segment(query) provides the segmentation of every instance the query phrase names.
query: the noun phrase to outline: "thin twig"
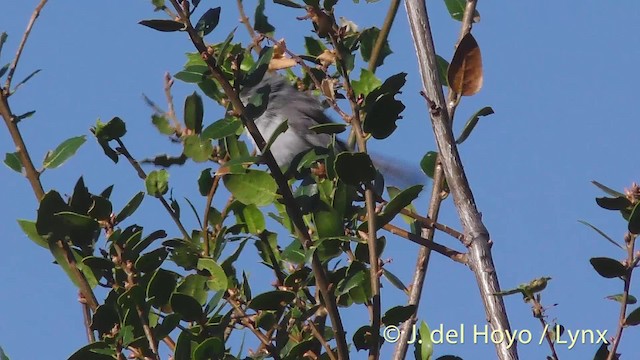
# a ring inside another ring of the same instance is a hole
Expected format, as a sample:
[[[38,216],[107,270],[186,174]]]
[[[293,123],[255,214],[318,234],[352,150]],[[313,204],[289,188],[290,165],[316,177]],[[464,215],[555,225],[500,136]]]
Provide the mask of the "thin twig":
[[[336,358],[330,346],[326,340],[318,330],[313,321],[308,321],[309,326],[314,337],[318,340],[325,350],[326,353],[330,360],[336,360]]]
[[[417,320],[418,309],[421,302],[421,298],[431,253],[431,249],[426,245],[419,250],[412,280],[410,286],[408,304],[415,306],[412,316],[401,325],[400,337],[394,350],[393,360],[401,360],[406,358],[409,344],[409,337],[412,333],[411,329]],[[442,193],[444,182],[444,175],[442,166],[437,158],[434,172],[433,185],[429,204],[428,215],[428,220],[437,219],[443,199]],[[439,224],[434,221],[434,224],[430,227],[421,226],[423,237],[427,240],[426,244],[434,244],[435,230]],[[459,240],[463,240],[464,236],[461,234]],[[464,261],[466,262],[466,254]]]
[[[407,231],[391,224],[387,224],[382,227],[393,234],[404,238],[447,257],[459,263],[468,265],[468,255],[457,251],[440,244]]]
[[[146,180],[147,175],[138,162],[130,153],[120,138],[115,139],[119,146],[119,151],[128,161],[136,171],[138,175],[142,180]],[[161,195],[156,196],[163,206],[179,229],[185,239],[190,239],[190,236],[186,229],[181,222],[177,214],[171,207],[165,198]]]
[[[182,132],[180,123],[177,118],[174,107],[174,103],[172,94],[171,89],[173,84],[173,80],[170,74],[166,71],[164,78],[164,91],[168,107],[167,112],[168,117],[173,121],[176,133],[177,134],[181,134]]]
[[[271,344],[271,340],[260,331],[260,329],[256,328],[253,323],[249,320],[247,315],[235,299],[234,300],[232,295],[228,297],[227,301],[240,316],[240,320],[242,324],[252,332],[260,341],[264,345],[266,349],[269,353],[275,360],[279,360],[280,358],[278,350]]]
[[[89,343],[93,343],[96,341],[94,332],[91,328],[92,317],[91,310],[88,304],[82,302],[81,307],[82,305],[83,314],[83,318],[85,326],[85,330],[87,335],[87,338]],[[80,293],[80,296],[82,296],[82,293]]]
[[[244,25],[248,32],[252,40],[252,44],[251,48],[254,48],[259,54],[262,47],[258,44],[256,33],[252,25],[250,24],[249,19],[246,15],[242,1],[243,0],[236,0],[237,6],[239,12],[240,18],[240,22]]]
[[[13,77],[19,61],[25,46],[31,31],[34,25],[36,20],[39,16],[41,11],[48,1],[49,0],[41,0],[34,10],[31,17],[26,29],[20,42],[15,56],[9,68],[6,82],[5,83],[4,90],[7,96],[10,94],[11,88],[11,82]]]
[[[620,311],[617,329],[611,349],[608,355],[607,360],[617,359],[616,352],[621,340],[624,329],[626,325],[626,315],[629,298],[631,281],[633,270],[638,264],[640,258],[634,258],[634,253],[636,236],[630,233],[626,233],[628,241],[625,241],[627,249],[627,274],[623,277],[624,285],[621,302],[620,303]]]

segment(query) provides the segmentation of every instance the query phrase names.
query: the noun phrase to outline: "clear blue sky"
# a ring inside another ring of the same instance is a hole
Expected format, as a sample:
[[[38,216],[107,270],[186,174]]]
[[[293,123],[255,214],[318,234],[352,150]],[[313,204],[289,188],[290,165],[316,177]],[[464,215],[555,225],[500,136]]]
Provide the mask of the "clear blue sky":
[[[494,242],[493,252],[502,287],[509,288],[543,275],[554,278],[543,295],[544,305],[559,304],[547,313],[570,330],[597,329],[614,333],[619,307],[603,297],[621,292],[621,281],[600,279],[587,260],[595,256],[624,257],[621,252],[576,221],[586,219],[620,240],[626,227],[619,215],[598,209],[593,199],[602,194],[589,183],[594,179],[620,190],[640,178],[635,154],[639,114],[636,86],[640,79],[638,42],[640,3],[632,1],[616,3],[590,0],[581,2],[479,1],[481,20],[473,32],[481,47],[485,69],[484,89],[473,98],[464,98],[457,112],[457,130],[479,107],[492,106],[496,113],[484,119],[460,152],[480,210]],[[140,20],[156,17],[147,1],[111,2],[69,2],[52,0],[41,14],[22,59],[16,81],[37,68],[44,69],[10,100],[16,114],[36,109],[37,114],[20,125],[36,164],[65,138],[88,133],[98,117],[107,120],[116,115],[127,121],[128,132],[125,142],[139,159],[165,152],[180,153],[152,128],[149,109],[142,100],[142,92],[163,105],[162,80],[163,72],[177,73],[185,60],[183,53],[194,50],[184,34],[161,34],[136,24]],[[37,203],[26,181],[8,168],[0,167],[1,196],[0,225],[4,250],[0,256],[0,344],[12,359],[64,359],[86,342],[76,290],[53,261],[49,252],[31,243],[18,228],[15,218],[34,219]],[[424,153],[435,148],[423,100],[417,95],[421,87],[404,8],[401,9],[390,38],[394,53],[379,71],[381,78],[402,71],[410,73],[402,96],[407,108],[395,134],[384,142],[371,141],[373,149],[416,165]],[[484,313],[471,271],[437,255],[433,255],[419,317],[435,327],[442,323],[445,329],[484,323]],[[59,169],[43,174],[44,187],[68,194],[79,175],[94,193],[115,182],[114,207],[119,210],[134,193],[145,187],[125,161],[113,165],[91,137],[74,158]],[[10,33],[1,62],[9,62],[36,1],[13,1],[0,14],[0,30]],[[300,13],[267,2],[267,14],[292,49],[299,51],[311,24],[294,20]],[[438,53],[450,59],[460,24],[450,19],[441,1],[428,2]],[[393,260],[387,268],[408,282],[415,262],[416,245],[389,235],[385,257]],[[364,27],[382,23],[387,2],[355,4],[342,0],[337,12]],[[149,231],[164,227],[173,235],[179,234],[158,202],[148,197],[134,219]],[[505,299],[513,329],[529,329],[537,337],[542,330],[526,304],[517,296]],[[200,165],[171,170],[171,181],[177,197],[192,196],[202,208],[205,200],[192,194]],[[473,344],[467,339],[465,345],[436,347],[436,356],[452,353],[466,359],[495,358],[493,345]],[[223,40],[238,18],[234,4],[225,5],[219,29],[207,38],[211,42]],[[580,344],[573,349],[558,346],[561,359],[590,359],[599,345]],[[638,328],[626,329],[621,351],[627,359],[637,357]],[[533,344],[518,346],[522,359],[544,358],[549,348]],[[384,309],[406,302],[403,296],[385,281]],[[177,81],[174,94],[178,108],[194,87]],[[456,214],[449,199],[440,220],[459,228]],[[363,309],[345,315],[349,324],[363,325],[368,317]],[[15,152],[6,130],[0,130],[0,152]],[[221,113],[212,102],[204,104],[207,122],[217,120]],[[249,256],[254,281],[271,282]],[[439,233],[437,240],[460,249],[458,242]],[[389,354],[393,346],[385,345],[383,354]],[[424,202],[417,205],[423,213],[427,206]],[[253,12],[251,1],[246,1],[249,12]]]

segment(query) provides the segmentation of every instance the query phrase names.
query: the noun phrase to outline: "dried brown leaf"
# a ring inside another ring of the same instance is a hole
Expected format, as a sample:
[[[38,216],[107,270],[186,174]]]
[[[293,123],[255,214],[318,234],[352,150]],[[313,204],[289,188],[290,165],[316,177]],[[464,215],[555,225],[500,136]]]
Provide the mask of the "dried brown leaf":
[[[483,83],[483,76],[482,59],[480,49],[476,41],[469,32],[459,43],[448,70],[448,81],[452,90],[463,96],[470,96],[479,92]]]

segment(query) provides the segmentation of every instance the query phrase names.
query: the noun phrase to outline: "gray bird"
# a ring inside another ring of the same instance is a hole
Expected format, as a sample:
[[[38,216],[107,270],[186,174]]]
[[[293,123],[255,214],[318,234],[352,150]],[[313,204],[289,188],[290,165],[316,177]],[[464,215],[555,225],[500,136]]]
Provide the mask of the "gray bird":
[[[266,142],[271,138],[277,127],[286,119],[288,120],[288,129],[277,137],[271,146],[270,149],[278,165],[282,168],[287,168],[295,161],[299,160],[299,156],[311,148],[325,148],[332,142],[332,136],[328,134],[319,134],[308,128],[321,124],[334,123],[324,112],[324,108],[318,98],[295,88],[284,76],[274,73],[266,73],[264,77],[257,85],[243,88],[239,96],[246,107],[249,103],[251,98],[257,94],[268,94],[268,104],[262,113],[255,119],[255,123]],[[388,160],[376,155],[372,159],[376,168],[392,180],[396,185],[407,186],[425,182],[425,178],[416,169],[396,160]],[[335,145],[338,152],[346,151],[348,147],[343,141],[336,139]]]
[[[286,119],[288,120],[288,129],[277,137],[270,149],[277,163],[281,168],[288,167],[299,154],[314,147],[325,148],[329,145],[332,139],[331,135],[325,134],[319,134],[308,128],[313,126],[332,122],[324,112],[324,108],[318,99],[310,94],[299,91],[283,76],[275,73],[266,73],[264,77],[257,85],[244,88],[240,93],[241,100],[246,106],[254,95],[261,93],[268,94],[268,104],[263,113],[255,119],[255,123],[266,142],[270,139],[278,126]],[[337,151],[345,151],[347,147],[342,141],[336,140]]]

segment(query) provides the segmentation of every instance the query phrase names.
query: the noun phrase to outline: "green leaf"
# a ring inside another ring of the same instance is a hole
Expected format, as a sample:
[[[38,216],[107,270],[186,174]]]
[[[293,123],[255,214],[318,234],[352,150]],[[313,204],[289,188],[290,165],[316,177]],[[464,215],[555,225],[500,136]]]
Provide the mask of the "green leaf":
[[[385,80],[383,84],[373,90],[366,96],[364,104],[364,109],[366,113],[363,126],[364,131],[371,134],[375,139],[383,139],[391,135],[396,128],[396,122],[400,117],[400,113],[404,110],[405,106],[400,101],[395,99],[395,95],[399,94],[401,89],[406,82],[406,73],[398,73]]]
[[[404,285],[402,281],[395,275],[387,270],[383,268],[383,274],[387,279],[393,285],[400,290],[401,290],[408,294],[409,292],[408,288]]]
[[[82,136],[75,137],[68,139],[63,142],[52,152],[48,152],[45,158],[43,163],[43,167],[51,169],[56,168],[60,166],[72,156],[74,155],[81,145],[82,146],[86,141],[86,136],[82,135]]]
[[[577,220],[581,223],[593,229],[611,243],[623,250],[624,250],[621,245],[620,245],[614,240],[605,233],[596,227],[585,221],[579,220]]]
[[[396,306],[386,311],[382,318],[382,323],[387,326],[395,326],[408,320],[415,313],[416,309],[416,305],[408,305],[406,306]]]
[[[185,27],[183,23],[177,21],[169,20],[143,20],[138,23],[141,25],[146,26],[155,30],[163,32],[173,32],[183,30]]]
[[[342,218],[340,215],[340,213],[332,208],[327,209],[329,210],[323,211],[315,211],[313,214],[314,223],[316,227],[317,234],[319,239],[323,239],[339,237],[344,235],[344,228]]]
[[[152,196],[159,197],[167,193],[168,189],[168,182],[169,174],[166,170],[163,169],[159,170],[155,170],[150,173],[145,180],[145,184],[146,188],[148,194]]]
[[[213,31],[218,25],[221,11],[220,6],[215,8],[211,8],[206,11],[198,21],[195,27],[195,29],[198,33],[200,37],[204,37]]]
[[[594,269],[603,277],[608,278],[612,278],[621,277],[627,274],[627,270],[624,265],[620,262],[611,258],[601,257],[590,258],[590,262]]]
[[[107,342],[98,341],[85,346],[80,349],[70,356],[67,360],[113,360],[116,355],[115,351]]]
[[[622,210],[626,209],[632,205],[632,204],[626,197],[622,196],[620,197],[612,198],[606,197],[596,198],[596,202],[601,208],[609,210]]]
[[[341,133],[345,131],[347,126],[346,124],[336,123],[327,123],[323,124],[315,125],[308,128],[318,134],[337,134]]]
[[[611,196],[616,197],[625,197],[625,194],[622,193],[612,189],[596,181],[591,181],[592,185],[593,184],[604,192]]]
[[[189,322],[201,320],[204,315],[202,308],[200,304],[196,299],[191,296],[185,294],[179,293],[173,293],[170,300],[171,306],[173,310],[181,316],[182,320]]]
[[[33,72],[24,79],[14,86],[14,91],[24,84],[41,71],[41,69],[38,69]]]
[[[264,216],[255,204],[251,204],[243,207],[241,213],[242,221],[246,224],[248,233],[259,235],[265,230],[266,226]]]
[[[305,37],[305,48],[308,54],[312,56],[316,57],[320,55],[326,50],[326,46],[318,39],[311,37],[306,36],[308,37]]]
[[[428,151],[423,157],[420,163],[421,168],[424,173],[430,178],[433,179],[434,175],[435,169],[438,153],[433,151]]]
[[[269,34],[274,33],[275,29],[268,21],[268,17],[264,14],[265,6],[265,0],[259,0],[258,4],[255,11],[254,28],[257,32],[264,34]]]
[[[376,42],[380,32],[380,29],[373,27],[363,30],[359,36],[360,42],[360,49],[363,60],[367,62],[369,61],[373,51]],[[378,67],[382,65],[386,57],[392,53],[388,40],[385,41],[379,55],[375,66]]]
[[[203,103],[202,98],[195,92],[186,98],[184,106],[184,112],[185,124],[188,129],[193,130],[196,134],[200,134],[202,130],[203,114],[204,114]]]
[[[213,150],[213,145],[209,139],[203,139],[196,135],[189,135],[184,138],[184,154],[191,159],[196,162],[206,162],[212,154]]]
[[[212,337],[205,340],[196,347],[193,354],[193,360],[199,360],[220,359],[224,358],[225,348],[224,344],[220,338],[214,338]]]
[[[334,167],[339,178],[347,184],[352,185],[359,185],[360,183],[372,181],[376,178],[376,171],[368,154],[362,153],[352,153],[344,152],[339,154],[336,158]]]
[[[143,200],[145,195],[144,192],[139,192],[132,198],[116,216],[115,221],[116,223],[120,223],[128,217],[132,215],[138,208]]]
[[[382,85],[382,82],[377,78],[373,72],[363,68],[361,71],[360,79],[352,81],[352,86],[357,96],[361,95],[365,97],[372,91]]]
[[[99,141],[107,142],[115,139],[123,137],[126,133],[126,124],[120,117],[115,117],[105,124],[98,120],[94,129],[94,133],[96,137]]]
[[[158,269],[153,275],[150,280],[146,290],[147,297],[151,299],[150,301],[156,309],[162,307],[168,303],[172,294],[176,288],[177,282],[176,278],[178,274],[162,269]]]
[[[26,234],[28,238],[38,245],[44,248],[49,248],[48,242],[39,235],[36,226],[36,222],[34,221],[22,219],[18,219],[17,221],[22,231]]]
[[[135,262],[135,269],[140,272],[145,273],[149,273],[153,272],[158,269],[167,257],[169,252],[163,247],[154,250],[149,252],[139,257]]]
[[[274,130],[271,136],[268,140],[266,145],[262,152],[267,152],[270,148],[273,143],[274,143],[278,136],[287,131],[289,127],[288,123],[288,119],[286,119],[280,123]]]
[[[276,291],[271,291],[260,294],[255,297],[249,302],[248,307],[254,310],[273,310],[275,311],[280,310],[293,302],[296,296],[295,293],[289,291],[275,290]]]
[[[438,71],[438,74],[440,81],[443,86],[448,86],[448,74],[449,62],[439,55],[436,55],[436,59]]]
[[[197,266],[198,270],[206,270],[210,273],[209,278],[206,283],[209,289],[215,291],[223,291],[227,290],[229,286],[227,277],[222,267],[215,261],[212,259],[202,258],[198,260],[198,264]]]
[[[203,170],[202,171],[198,179],[198,187],[199,191],[202,196],[207,196],[213,184],[213,178],[211,175],[211,168],[207,168]]]
[[[276,200],[279,196],[277,193],[277,186],[272,176],[267,172],[255,170],[249,170],[244,174],[232,174],[226,175],[223,179],[225,186],[234,196],[237,199],[245,205],[254,204],[257,206],[264,206],[269,204]]]
[[[235,117],[226,117],[215,122],[205,128],[201,134],[201,138],[206,139],[216,139],[214,140],[225,138],[225,137],[237,134],[243,127],[242,123],[240,119]]]
[[[274,3],[282,5],[287,7],[296,8],[304,8],[304,6],[296,3],[294,1],[288,0],[273,0]]]
[[[22,114],[14,117],[14,122],[17,123],[23,120],[32,116],[37,112],[35,111],[28,111],[28,112]]]
[[[611,295],[606,297],[607,299],[615,301],[621,303],[623,302],[624,295],[622,294],[617,294],[615,295]],[[628,295],[627,300],[627,304],[631,304],[630,305],[637,303],[637,299],[633,296],[632,295]]]
[[[635,234],[639,234],[640,232],[640,203],[637,203],[634,207],[628,221],[628,229],[630,233]]]
[[[152,3],[155,7],[154,11],[157,11],[165,9],[165,0],[151,0]]]
[[[6,64],[0,68],[0,78],[7,72],[9,67],[10,67],[11,63],[8,63]],[[3,35],[6,33],[2,33]]]
[[[484,107],[471,116],[465,125],[460,135],[456,140],[456,144],[460,144],[464,142],[468,137],[471,133],[477,124],[480,116],[485,116],[490,115],[494,113],[493,109],[490,107]]]
[[[445,0],[446,6],[452,18],[458,21],[462,21],[467,1],[465,0]],[[476,9],[473,15],[473,22],[478,23],[480,20],[480,15]]]
[[[416,359],[427,360],[432,359],[433,351],[433,343],[431,337],[431,332],[426,322],[422,321],[421,322],[418,332],[418,337],[420,341],[415,341],[415,351]]]
[[[392,221],[398,213],[411,204],[419,195],[423,188],[423,185],[415,185],[404,190],[390,200],[384,208],[376,217],[376,226],[379,230],[383,226]]]
[[[625,320],[625,325],[630,326],[635,326],[640,325],[640,307],[638,307],[629,314]]]
[[[169,120],[164,116],[156,114],[152,115],[152,124],[157,128],[159,132],[165,135],[171,135],[175,133],[175,129],[170,125]]]
[[[6,153],[4,163],[11,169],[19,173],[23,172],[22,171],[22,163],[19,157],[18,151],[13,153]]]

